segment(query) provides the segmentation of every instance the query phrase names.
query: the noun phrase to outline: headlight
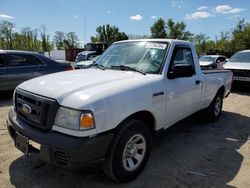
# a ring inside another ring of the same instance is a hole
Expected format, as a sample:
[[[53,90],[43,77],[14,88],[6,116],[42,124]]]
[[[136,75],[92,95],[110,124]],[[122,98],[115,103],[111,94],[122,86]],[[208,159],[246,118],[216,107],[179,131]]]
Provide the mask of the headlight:
[[[76,130],[85,130],[92,129],[95,127],[93,114],[89,111],[82,112],[82,111],[75,110],[63,107],[60,107],[58,110],[55,120],[55,125],[69,129]]]

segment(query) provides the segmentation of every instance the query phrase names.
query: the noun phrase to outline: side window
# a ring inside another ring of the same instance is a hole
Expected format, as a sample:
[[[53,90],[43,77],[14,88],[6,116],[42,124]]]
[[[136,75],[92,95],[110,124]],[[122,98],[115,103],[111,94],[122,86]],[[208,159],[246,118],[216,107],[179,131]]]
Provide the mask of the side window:
[[[175,65],[181,64],[185,64],[190,65],[192,66],[194,73],[195,71],[195,70],[193,58],[191,49],[187,47],[179,47],[175,49],[172,57],[170,65],[169,72],[172,71],[173,71]]]
[[[34,56],[33,55],[21,54],[9,54],[8,59],[8,65],[11,67],[30,66],[37,65],[42,65],[43,63]]]
[[[28,66],[35,65],[43,65],[43,63],[36,57],[32,55],[26,55],[27,60],[27,64]]]
[[[227,59],[224,57],[218,57],[217,61],[218,60],[221,62],[223,62]]]
[[[21,56],[23,55],[13,54],[9,54],[8,57],[8,65],[9,67],[24,66],[26,65],[26,61],[25,57]]]

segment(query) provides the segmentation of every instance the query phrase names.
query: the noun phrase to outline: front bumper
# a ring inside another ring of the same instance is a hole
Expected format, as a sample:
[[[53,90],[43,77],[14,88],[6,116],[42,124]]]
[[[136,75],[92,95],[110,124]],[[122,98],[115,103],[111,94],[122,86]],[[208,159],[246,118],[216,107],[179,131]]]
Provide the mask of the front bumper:
[[[111,142],[113,137],[113,133],[109,133],[95,136],[90,138],[81,138],[70,136],[53,131],[45,132],[32,127],[21,120],[17,118],[14,109],[11,109],[8,115],[7,121],[7,125],[8,131],[13,140],[16,141],[17,135],[22,135],[28,140],[34,141],[40,145],[40,149],[33,148],[31,145],[28,145],[29,150],[27,153],[28,155],[35,156],[42,160],[46,162],[57,166],[61,166],[66,168],[76,170],[81,169],[87,166],[102,162],[105,158],[106,153]]]

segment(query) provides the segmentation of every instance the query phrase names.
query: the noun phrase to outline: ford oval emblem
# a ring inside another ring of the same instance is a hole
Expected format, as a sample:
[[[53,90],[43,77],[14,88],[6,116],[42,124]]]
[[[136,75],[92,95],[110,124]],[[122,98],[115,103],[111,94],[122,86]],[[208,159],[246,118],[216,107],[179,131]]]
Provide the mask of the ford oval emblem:
[[[29,114],[32,112],[31,107],[26,104],[22,104],[22,108],[21,108],[24,113]]]

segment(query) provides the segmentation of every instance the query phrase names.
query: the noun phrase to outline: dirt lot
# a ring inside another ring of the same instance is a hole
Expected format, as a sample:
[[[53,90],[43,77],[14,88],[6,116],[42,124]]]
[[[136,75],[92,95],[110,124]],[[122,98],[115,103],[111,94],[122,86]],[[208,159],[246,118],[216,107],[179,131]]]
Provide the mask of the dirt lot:
[[[45,164],[37,160],[23,156],[15,147],[7,132],[5,124],[7,113],[11,106],[11,100],[10,93],[0,94],[0,187],[47,187],[134,187],[218,187],[239,187],[246,188],[250,187],[250,92],[240,92],[238,91],[231,94],[224,102],[224,111],[220,120],[214,123],[207,123],[201,115],[197,114],[183,121],[172,127],[162,134],[157,140],[151,155],[149,162],[141,175],[135,181],[125,184],[117,184],[108,179],[102,172],[100,167],[93,168],[79,172],[72,172]]]

